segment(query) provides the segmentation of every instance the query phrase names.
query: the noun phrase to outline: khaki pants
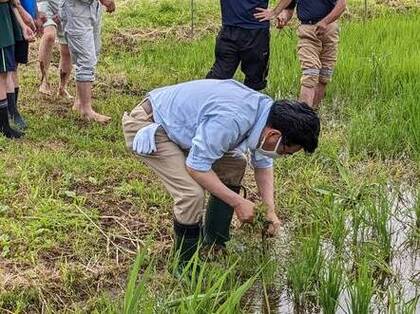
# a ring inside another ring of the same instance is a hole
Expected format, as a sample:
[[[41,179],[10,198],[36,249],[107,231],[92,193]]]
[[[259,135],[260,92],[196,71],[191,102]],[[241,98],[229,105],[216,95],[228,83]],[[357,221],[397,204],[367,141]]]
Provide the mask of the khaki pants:
[[[315,32],[316,25],[300,25],[297,31],[299,40],[298,43],[298,54],[301,65],[302,72],[301,85],[308,87],[315,87],[320,82],[326,84],[331,80],[332,74],[336,63],[337,57],[339,38],[339,27],[337,22],[329,24],[325,34],[321,36],[317,36]]]
[[[205,192],[201,186],[188,174],[185,164],[186,158],[188,151],[183,150],[176,144],[169,139],[163,128],[159,127],[155,135],[155,138],[157,151],[149,155],[139,155],[140,159],[153,169],[175,201],[173,210],[175,218],[179,223],[186,224],[195,224],[200,222],[205,211],[204,207],[205,203]],[[236,156],[232,153],[227,153],[213,165],[213,169],[224,184],[234,186],[240,186],[244,174],[247,163],[245,156]],[[132,142],[138,130],[147,126],[152,123],[152,116],[147,114],[140,103],[130,114],[125,113],[122,119],[123,132],[128,149],[132,152]]]

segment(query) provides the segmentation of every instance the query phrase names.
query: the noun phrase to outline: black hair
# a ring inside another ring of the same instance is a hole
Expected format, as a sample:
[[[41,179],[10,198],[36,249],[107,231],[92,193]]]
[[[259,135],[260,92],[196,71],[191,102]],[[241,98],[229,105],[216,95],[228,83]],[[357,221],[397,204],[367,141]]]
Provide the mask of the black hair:
[[[305,152],[310,153],[314,152],[318,145],[318,138],[320,131],[320,121],[314,110],[305,103],[296,101],[286,100],[280,100],[274,102],[270,110],[267,122],[267,126],[278,130],[282,133],[282,139],[281,143],[288,146],[297,145],[302,146]]]

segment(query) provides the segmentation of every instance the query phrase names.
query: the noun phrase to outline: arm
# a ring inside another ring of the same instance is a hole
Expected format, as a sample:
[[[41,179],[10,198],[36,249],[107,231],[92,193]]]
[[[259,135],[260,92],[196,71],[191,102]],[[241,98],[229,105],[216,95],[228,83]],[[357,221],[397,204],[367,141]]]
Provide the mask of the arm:
[[[336,21],[342,14],[345,11],[346,7],[346,0],[338,0],[335,6],[331,12],[318,23],[317,22],[316,33],[317,35],[321,35],[325,33],[328,25]]]
[[[254,214],[253,209],[255,205],[238,194],[237,194],[224,185],[217,176],[212,170],[204,172],[195,170],[188,166],[186,168],[191,177],[205,189],[225,202],[233,207],[238,218],[242,222],[252,222]]]
[[[22,18],[22,21],[34,31],[36,30],[36,27],[33,19],[29,13],[24,9],[19,0],[15,0],[15,5],[21,18]]]
[[[17,7],[17,3],[21,3],[17,0],[13,1],[12,2],[12,10],[22,30],[23,35],[25,40],[29,41],[33,41],[34,39],[34,34],[30,27],[25,24],[23,20],[18,11]]]
[[[280,0],[276,7],[272,10],[271,9],[257,8],[256,9],[258,12],[254,14],[254,17],[260,21],[261,22],[273,19],[277,17],[280,13],[292,3],[292,0]]]
[[[270,224],[268,230],[268,234],[272,236],[276,234],[280,225],[280,221],[277,216],[275,212],[274,193],[274,180],[273,167],[267,168],[255,168],[254,173],[255,180],[260,194],[263,202],[267,205],[268,209],[266,217]]]
[[[346,0],[338,0],[334,8],[333,9],[323,20],[326,24],[328,24],[332,23],[338,19],[346,9]]]
[[[255,205],[241,196],[232,191],[226,186],[221,181],[211,168],[215,161],[221,158],[237,141],[240,131],[239,127],[231,117],[217,116],[213,116],[210,118],[205,118],[197,127],[195,136],[192,140],[192,145],[190,150],[186,159],[186,168],[191,177],[206,190],[233,207],[238,218],[243,222],[252,222],[254,213],[253,209]]]

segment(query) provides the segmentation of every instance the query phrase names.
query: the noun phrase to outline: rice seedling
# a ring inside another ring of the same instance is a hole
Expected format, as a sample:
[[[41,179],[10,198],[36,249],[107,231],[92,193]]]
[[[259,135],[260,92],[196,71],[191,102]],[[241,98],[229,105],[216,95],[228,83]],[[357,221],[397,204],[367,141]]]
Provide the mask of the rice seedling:
[[[419,247],[420,243],[420,192],[418,189],[417,194],[417,196],[414,208],[415,215],[416,217],[416,221],[415,225],[413,229],[413,236],[412,236],[414,244],[415,247]]]
[[[156,265],[154,256],[148,258],[148,247],[144,247],[139,251],[128,278],[128,282],[124,297],[122,312],[127,314],[142,313],[209,313],[230,313],[238,311],[242,298],[260,275],[262,269],[256,269],[253,276],[239,283],[237,279],[237,271],[239,260],[228,259],[226,264],[212,263],[200,259],[198,251],[185,267],[181,275],[174,278],[172,283],[160,295],[153,293],[150,289],[154,280],[153,275]],[[173,260],[169,260],[167,267],[169,269],[178,263],[179,254],[175,254]]]
[[[149,261],[148,266],[147,266],[138,283],[137,284],[137,279],[140,273],[141,267],[143,267],[145,263],[147,256],[147,249],[142,248],[144,249],[140,250],[132,267],[129,277],[124,297],[123,314],[131,314],[143,312],[144,313],[151,313],[152,308],[150,307],[151,303],[150,301],[152,297],[147,290],[147,286],[151,279],[153,267],[153,260]]]
[[[336,313],[339,301],[339,297],[341,292],[343,288],[344,278],[344,272],[343,267],[341,264],[341,260],[337,259],[329,262],[323,267],[321,272],[319,286],[318,290],[319,296],[319,302],[324,314],[332,314]]]
[[[351,282],[349,288],[348,287],[349,292],[350,300],[348,304],[348,309],[351,313],[355,313],[366,314],[371,313],[371,301],[373,296],[375,284],[372,276],[372,272],[369,265],[367,260],[363,259],[358,268],[356,276]]]
[[[313,292],[319,281],[320,271],[324,261],[323,253],[321,252],[320,241],[320,231],[315,229],[312,234],[300,237],[298,242],[294,244],[293,251],[286,270],[288,282],[293,296],[294,303],[298,311],[302,311],[303,309],[315,296]]]
[[[389,314],[413,314],[418,313],[417,308],[419,302],[419,298],[420,298],[418,295],[413,298],[410,300],[405,301],[401,299],[401,296],[397,295],[394,290],[390,289],[388,292],[388,307],[387,309]]]
[[[261,268],[259,280],[262,288],[263,302],[267,311],[270,311],[271,305],[269,292],[275,283],[276,275],[278,268],[278,262],[273,254],[273,251],[269,248],[272,244],[270,240],[267,236],[267,230],[269,222],[265,219],[268,207],[262,202],[257,202],[255,209],[255,216],[253,224],[242,226],[243,232],[240,236],[246,247],[245,252],[241,253],[246,263],[245,269],[253,273],[254,271],[255,265],[260,265]]]
[[[367,210],[369,217],[371,225],[371,235],[375,240],[378,245],[380,255],[384,262],[388,264],[392,257],[391,237],[390,224],[390,217],[391,211],[389,202],[386,196],[383,191],[383,187],[379,187],[377,191],[377,199],[372,203],[368,205]]]

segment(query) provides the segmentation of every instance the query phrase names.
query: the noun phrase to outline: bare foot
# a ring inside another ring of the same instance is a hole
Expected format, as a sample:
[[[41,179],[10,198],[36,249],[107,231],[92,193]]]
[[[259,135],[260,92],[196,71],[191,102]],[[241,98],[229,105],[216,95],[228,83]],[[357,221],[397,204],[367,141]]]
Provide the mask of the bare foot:
[[[66,99],[67,100],[72,100],[75,98],[65,89],[59,89],[57,93],[57,95]]]
[[[85,112],[80,112],[82,118],[88,121],[93,121],[104,124],[109,122],[111,119],[111,117],[103,115],[100,114],[92,110],[93,111]]]
[[[39,92],[42,94],[49,96],[53,96],[52,95],[51,89],[49,84],[43,81],[42,83],[41,81],[41,84],[39,88]]]

